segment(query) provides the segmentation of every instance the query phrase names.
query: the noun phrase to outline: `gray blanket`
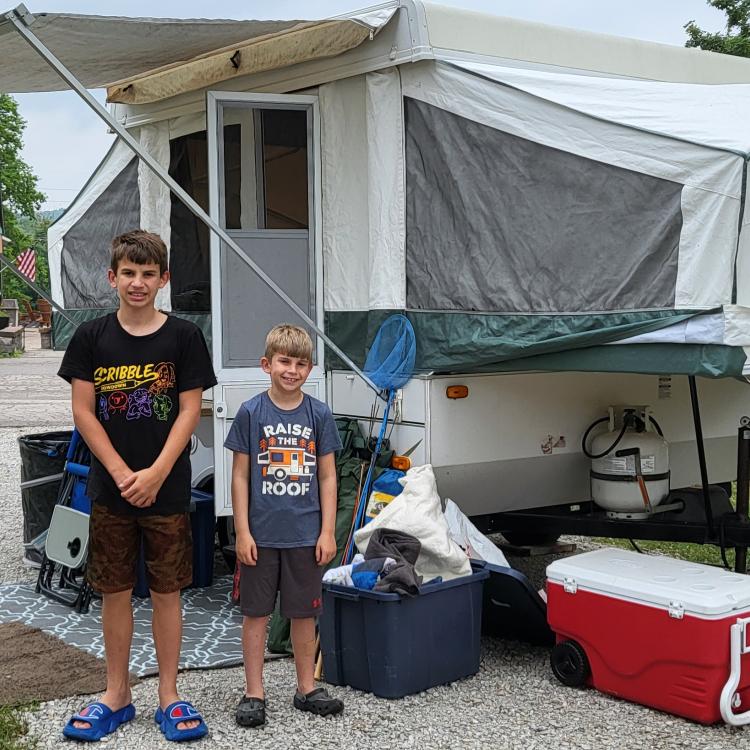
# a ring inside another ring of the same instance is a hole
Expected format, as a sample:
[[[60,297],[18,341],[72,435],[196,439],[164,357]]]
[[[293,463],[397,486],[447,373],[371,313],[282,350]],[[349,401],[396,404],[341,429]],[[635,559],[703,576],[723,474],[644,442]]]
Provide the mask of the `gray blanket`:
[[[382,578],[375,585],[374,590],[382,592],[395,593],[411,596],[417,595],[423,578],[416,574],[414,566],[421,549],[421,543],[417,538],[409,534],[388,528],[379,528],[372,534],[365,553],[365,560],[376,558],[391,557],[396,561],[396,565]]]

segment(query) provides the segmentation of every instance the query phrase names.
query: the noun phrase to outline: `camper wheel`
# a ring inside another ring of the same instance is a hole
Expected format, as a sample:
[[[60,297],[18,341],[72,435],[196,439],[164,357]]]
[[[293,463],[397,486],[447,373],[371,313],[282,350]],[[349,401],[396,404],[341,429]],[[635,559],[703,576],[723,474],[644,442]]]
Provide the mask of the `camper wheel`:
[[[583,647],[575,641],[569,640],[556,644],[552,650],[550,660],[552,670],[556,677],[565,685],[571,687],[580,687],[584,686],[591,672],[589,662]]]

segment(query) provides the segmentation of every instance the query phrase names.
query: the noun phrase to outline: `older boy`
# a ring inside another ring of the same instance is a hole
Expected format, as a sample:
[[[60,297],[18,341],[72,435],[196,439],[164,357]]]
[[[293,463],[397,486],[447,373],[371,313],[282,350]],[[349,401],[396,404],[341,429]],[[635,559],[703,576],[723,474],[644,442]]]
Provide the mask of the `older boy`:
[[[202,391],[216,383],[205,341],[197,326],[156,310],[154,303],[158,291],[169,281],[166,247],[159,236],[138,230],[114,238],[108,279],[119,298],[119,310],[79,326],[69,345],[58,374],[72,384],[72,407],[75,424],[93,454],[87,488],[93,502],[87,575],[92,587],[102,594],[102,621],[107,667],[107,688],[102,697],[73,716],[63,730],[65,737],[95,742],[135,716],[129,684],[129,654],[133,631],[132,596],[141,537],[153,607],[153,632],[159,671],[159,703],[154,718],[167,739],[181,741],[206,735],[206,723],[189,702],[179,700],[176,683],[182,632],[180,590],[192,581],[192,542],[189,516],[190,482],[189,440],[199,421]]]
[[[291,620],[291,633],[297,680],[293,706],[322,716],[341,712],[344,704],[314,684],[315,618],[321,611],[322,569],[337,553],[334,535],[337,498],[334,452],[342,446],[329,407],[301,391],[312,369],[312,341],[304,329],[286,324],[274,327],[268,334],[261,367],[270,376],[271,388],[243,404],[237,414],[224,446],[233,451],[232,498],[236,536],[236,552],[241,564],[240,586],[246,690],[236,710],[236,722],[242,726],[260,726],[266,722],[263,671],[267,621],[279,592],[281,614]]]

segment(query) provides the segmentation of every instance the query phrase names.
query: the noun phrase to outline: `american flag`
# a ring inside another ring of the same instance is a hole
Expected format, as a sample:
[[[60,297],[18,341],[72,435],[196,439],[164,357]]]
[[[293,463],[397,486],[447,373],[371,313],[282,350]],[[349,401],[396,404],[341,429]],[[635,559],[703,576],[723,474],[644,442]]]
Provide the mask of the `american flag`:
[[[33,248],[27,248],[16,259],[18,270],[34,283],[36,276],[36,263],[35,252]]]

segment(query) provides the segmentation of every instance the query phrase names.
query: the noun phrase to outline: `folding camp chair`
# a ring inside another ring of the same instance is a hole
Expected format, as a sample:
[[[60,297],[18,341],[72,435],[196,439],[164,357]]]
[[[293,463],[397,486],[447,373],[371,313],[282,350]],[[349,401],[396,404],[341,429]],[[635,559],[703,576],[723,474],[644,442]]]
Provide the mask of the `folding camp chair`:
[[[86,580],[85,573],[89,534],[90,501],[86,493],[90,454],[79,433],[74,430],[69,447],[57,501],[44,542],[44,552],[35,590],[58,602],[72,607],[78,612],[87,612],[93,592]]]
[[[33,326],[41,323],[43,318],[41,313],[33,309],[29,301],[25,299],[21,299],[22,308],[20,314],[20,323],[24,326],[29,325]]]

